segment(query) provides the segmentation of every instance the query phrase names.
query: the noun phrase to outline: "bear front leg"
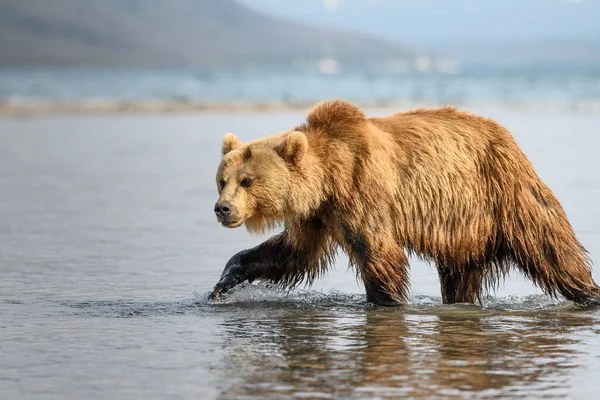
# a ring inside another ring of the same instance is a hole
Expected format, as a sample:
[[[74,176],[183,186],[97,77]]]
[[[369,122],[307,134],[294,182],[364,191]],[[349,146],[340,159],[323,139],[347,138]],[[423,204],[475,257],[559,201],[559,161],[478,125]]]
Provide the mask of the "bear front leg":
[[[408,260],[402,248],[395,243],[381,243],[372,236],[362,234],[346,225],[344,229],[345,239],[349,247],[348,252],[351,260],[356,266],[365,286],[367,301],[380,305],[399,305],[406,304],[408,300],[409,283],[408,274]]]
[[[376,252],[372,257],[363,259],[359,264],[360,273],[365,286],[367,301],[375,304],[389,306],[406,304],[408,301],[409,283],[408,278],[408,260],[402,249],[394,246],[385,250]]]
[[[277,269],[281,256],[289,252],[288,246],[286,244],[287,232],[273,237],[261,244],[253,248],[240,251],[229,259],[218,281],[208,299],[213,300],[221,294],[246,281],[252,282],[257,279],[273,275],[273,270]]]
[[[292,227],[251,249],[241,251],[233,256],[227,263],[219,281],[208,299],[213,300],[244,281],[251,282],[257,280],[269,281],[287,287],[293,287],[305,280],[310,283],[320,274],[325,271],[331,261],[335,252],[335,248],[326,233],[322,224],[312,221],[307,221],[306,223]]]
[[[237,253],[227,262],[218,282],[209,296],[209,300],[214,300],[221,294],[226,292],[241,283],[247,280],[252,281],[251,275],[255,275],[257,272],[251,273],[251,270],[257,267],[260,267],[260,263],[257,262],[257,253],[261,251],[253,247],[253,249],[244,250]]]

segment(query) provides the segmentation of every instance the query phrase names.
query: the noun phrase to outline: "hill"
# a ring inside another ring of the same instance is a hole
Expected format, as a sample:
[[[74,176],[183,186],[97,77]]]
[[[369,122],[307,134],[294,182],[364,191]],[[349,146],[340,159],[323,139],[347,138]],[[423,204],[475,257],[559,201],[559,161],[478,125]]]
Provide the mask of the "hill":
[[[299,61],[333,58],[344,64],[360,64],[393,60],[413,60],[414,53],[404,47],[360,34],[338,30],[312,27],[300,23],[280,20],[257,13],[231,0],[51,0],[0,0],[0,65],[70,65],[119,66],[218,66],[279,64],[289,65]]]

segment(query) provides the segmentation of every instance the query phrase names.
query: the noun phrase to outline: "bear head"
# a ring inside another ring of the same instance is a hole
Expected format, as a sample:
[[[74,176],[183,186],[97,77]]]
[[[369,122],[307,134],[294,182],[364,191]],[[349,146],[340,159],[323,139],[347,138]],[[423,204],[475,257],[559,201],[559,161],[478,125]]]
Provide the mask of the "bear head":
[[[218,221],[225,227],[234,228],[245,223],[248,230],[258,232],[282,222],[290,211],[290,198],[299,167],[308,149],[308,142],[305,134],[297,131],[289,131],[278,135],[252,141],[244,144],[237,136],[230,134],[224,136],[222,146],[222,159],[216,175],[216,180],[219,197],[214,210]]]

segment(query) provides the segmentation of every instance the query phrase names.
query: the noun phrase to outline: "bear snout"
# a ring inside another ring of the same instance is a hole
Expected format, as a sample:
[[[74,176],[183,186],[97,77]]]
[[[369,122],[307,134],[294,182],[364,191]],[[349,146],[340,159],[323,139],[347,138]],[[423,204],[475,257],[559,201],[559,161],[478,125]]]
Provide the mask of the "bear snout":
[[[230,203],[226,201],[222,201],[224,202],[218,202],[215,204],[214,211],[218,219],[222,222],[226,222],[230,219],[231,211],[232,207]]]

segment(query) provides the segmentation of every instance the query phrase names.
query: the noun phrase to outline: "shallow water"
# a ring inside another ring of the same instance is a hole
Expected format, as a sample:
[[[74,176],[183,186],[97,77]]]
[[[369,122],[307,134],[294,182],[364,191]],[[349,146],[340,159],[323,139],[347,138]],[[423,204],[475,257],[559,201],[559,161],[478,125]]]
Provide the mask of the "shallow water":
[[[216,305],[204,302],[229,256],[264,239],[249,236],[243,229],[228,230],[217,225],[211,210],[217,195],[214,180],[222,133],[234,130],[245,140],[288,128],[302,120],[302,113],[214,114],[159,116],[64,117],[0,120],[0,391],[2,399],[207,398],[280,398],[284,396],[334,398],[551,397],[594,398],[600,387],[600,310],[549,299],[517,275],[485,300],[483,307],[468,305],[442,306],[435,271],[424,262],[411,262],[412,297],[410,305],[393,309],[365,304],[364,294],[341,254],[334,270],[310,289],[288,292],[256,285],[241,287]],[[599,120],[586,116],[510,114],[491,112],[512,130],[539,172],[561,200],[579,236],[596,261],[600,251],[600,215],[597,205],[600,183],[597,155]]]

